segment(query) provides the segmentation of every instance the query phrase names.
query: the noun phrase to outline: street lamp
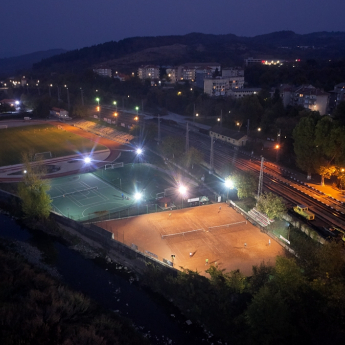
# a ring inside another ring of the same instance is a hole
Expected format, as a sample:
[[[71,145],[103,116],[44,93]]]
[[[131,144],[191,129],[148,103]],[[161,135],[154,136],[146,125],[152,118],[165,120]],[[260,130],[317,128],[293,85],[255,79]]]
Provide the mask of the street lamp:
[[[116,112],[114,113],[115,121],[115,125],[117,125],[117,121],[118,113]]]
[[[276,162],[278,162],[279,161],[280,145],[278,144],[275,145],[276,153]]]
[[[136,151],[137,155],[141,155],[143,152],[144,151],[140,148],[139,147]]]
[[[117,101],[114,101],[113,104],[114,104],[116,108],[116,113],[118,109],[117,108]]]
[[[139,108],[137,105],[135,108],[137,115],[138,117],[138,112]]]

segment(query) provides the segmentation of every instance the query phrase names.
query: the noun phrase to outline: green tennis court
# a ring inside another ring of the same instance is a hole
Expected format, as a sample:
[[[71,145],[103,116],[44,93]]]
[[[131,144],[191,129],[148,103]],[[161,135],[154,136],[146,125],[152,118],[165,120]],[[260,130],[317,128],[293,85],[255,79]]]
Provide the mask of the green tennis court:
[[[100,179],[92,173],[88,173],[53,179],[50,181],[51,187],[49,193],[53,201],[52,204],[53,210],[67,217],[77,220],[83,221],[129,207],[136,203],[134,199],[134,195],[130,195],[117,189],[106,182]]]

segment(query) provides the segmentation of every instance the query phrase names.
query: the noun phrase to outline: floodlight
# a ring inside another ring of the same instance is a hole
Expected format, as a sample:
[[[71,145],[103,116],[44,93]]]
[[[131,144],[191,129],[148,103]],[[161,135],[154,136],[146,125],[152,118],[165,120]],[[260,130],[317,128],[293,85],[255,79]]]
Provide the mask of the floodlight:
[[[134,196],[135,200],[139,201],[142,197],[142,194],[138,192],[134,194]]]
[[[15,104],[18,105],[19,103],[19,101],[15,101]]]
[[[187,190],[187,188],[185,186],[181,185],[180,187],[179,185],[179,190],[180,194],[185,194]]]
[[[88,164],[91,162],[91,158],[89,157],[85,157],[84,160],[85,163]]]
[[[234,188],[233,181],[229,179],[226,179],[225,182],[225,186],[230,189],[233,189]]]
[[[142,154],[143,150],[140,148],[139,147],[136,151],[136,152],[138,155]]]

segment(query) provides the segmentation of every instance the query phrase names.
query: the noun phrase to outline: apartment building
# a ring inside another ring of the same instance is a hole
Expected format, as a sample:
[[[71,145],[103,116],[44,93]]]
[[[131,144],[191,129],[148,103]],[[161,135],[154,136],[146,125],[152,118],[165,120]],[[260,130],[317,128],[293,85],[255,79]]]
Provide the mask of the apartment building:
[[[248,96],[254,95],[259,93],[261,89],[259,88],[234,88],[227,91],[227,96],[235,98],[242,98]]]
[[[108,77],[112,78],[112,70],[110,68],[104,67],[98,67],[93,69],[93,72],[101,76]]]
[[[243,89],[244,83],[244,77],[236,76],[238,77],[227,77],[205,78],[204,81],[204,93],[205,93],[211,96],[222,96],[233,95],[234,90],[247,90]]]
[[[345,102],[345,82],[344,82],[334,86],[334,90],[333,90],[329,92],[329,100],[328,109],[329,113],[332,113],[337,106],[342,102]]]
[[[159,79],[160,72],[159,70],[159,66],[155,65],[144,65],[138,68],[138,77],[143,80],[146,79]]]
[[[180,80],[186,80],[194,82],[196,78],[196,70],[201,68],[202,69],[209,69],[212,73],[212,74],[216,72],[216,71],[221,72],[221,65],[218,63],[187,63],[177,67],[177,79]]]
[[[284,107],[289,105],[296,106],[301,106],[306,109],[309,109],[313,111],[319,111],[321,115],[327,114],[328,108],[329,93],[325,92],[320,89],[318,89],[311,85],[304,85],[297,87],[282,84],[278,89],[281,98],[283,102]],[[272,97],[276,89],[272,89],[271,95]]]

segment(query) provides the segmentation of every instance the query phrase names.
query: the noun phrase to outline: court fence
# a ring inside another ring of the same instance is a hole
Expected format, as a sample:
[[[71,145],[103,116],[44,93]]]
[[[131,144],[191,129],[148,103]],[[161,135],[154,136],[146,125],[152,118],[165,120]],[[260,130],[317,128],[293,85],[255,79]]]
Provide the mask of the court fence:
[[[60,215],[54,212],[51,212],[51,216],[58,222],[75,230],[80,234],[102,245],[105,250],[114,250],[114,252],[130,260],[133,265],[140,271],[149,264],[154,264],[159,270],[165,270],[167,274],[177,275],[177,271],[174,267],[174,264],[171,258],[163,258],[133,243],[129,243],[125,241],[125,234],[115,234],[92,223],[81,223]]]

